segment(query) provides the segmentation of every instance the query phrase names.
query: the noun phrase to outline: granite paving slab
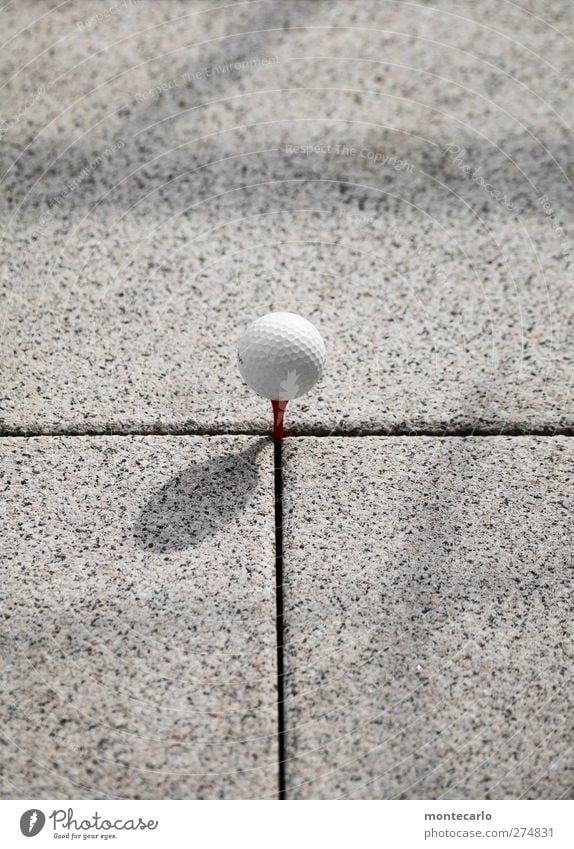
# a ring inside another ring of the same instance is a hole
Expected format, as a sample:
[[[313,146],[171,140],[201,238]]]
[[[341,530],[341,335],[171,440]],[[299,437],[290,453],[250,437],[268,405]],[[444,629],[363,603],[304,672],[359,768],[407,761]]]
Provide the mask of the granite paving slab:
[[[284,599],[286,784],[288,798],[369,799],[571,799],[574,785],[574,714],[572,600],[574,577],[572,551],[572,514],[574,506],[574,442],[567,437],[369,438],[312,438],[287,440],[284,447]]]
[[[4,798],[272,798],[277,796],[277,729],[273,455],[270,440],[250,437],[75,437],[5,438],[0,441],[2,505],[2,646],[0,716],[0,792]]]
[[[248,321],[272,309],[299,311],[321,327],[329,352],[326,375],[315,392],[292,406],[289,422],[300,433],[472,430],[549,431],[574,428],[572,393],[572,148],[574,6],[561,0],[533,11],[528,4],[442,0],[432,3],[255,0],[235,3],[132,0],[109,5],[24,0],[3,10],[0,182],[1,319],[0,424],[3,433],[114,432],[262,432],[269,420],[267,405],[242,386],[235,365],[235,342]]]

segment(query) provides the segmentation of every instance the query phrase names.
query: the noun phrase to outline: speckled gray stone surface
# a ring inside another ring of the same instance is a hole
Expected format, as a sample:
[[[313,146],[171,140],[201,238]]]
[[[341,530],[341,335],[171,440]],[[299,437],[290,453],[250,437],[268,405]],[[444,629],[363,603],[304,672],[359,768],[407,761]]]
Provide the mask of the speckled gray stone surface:
[[[571,533],[574,504],[574,442],[565,438],[367,438],[287,440],[284,449],[284,554],[287,787],[289,798],[420,798],[425,799],[570,798],[574,781],[572,753],[574,730],[572,595],[574,588]]]
[[[315,392],[293,405],[288,422],[305,433],[399,428],[572,428],[572,237],[573,5],[561,0],[532,11],[529,4],[443,0],[431,3],[257,1],[236,3],[127,0],[105,6],[80,0],[70,4],[21,1],[3,12],[1,160],[0,224],[2,260],[0,423],[5,432],[140,430],[259,430],[268,425],[268,407],[242,386],[235,367],[234,346],[241,329],[255,316],[274,309],[298,310],[320,326],[330,352],[325,377]]]
[[[0,439],[2,518],[1,586],[2,592],[0,719],[0,795],[5,798],[235,798],[276,797],[277,787],[273,454],[269,441],[255,438],[156,437]]]

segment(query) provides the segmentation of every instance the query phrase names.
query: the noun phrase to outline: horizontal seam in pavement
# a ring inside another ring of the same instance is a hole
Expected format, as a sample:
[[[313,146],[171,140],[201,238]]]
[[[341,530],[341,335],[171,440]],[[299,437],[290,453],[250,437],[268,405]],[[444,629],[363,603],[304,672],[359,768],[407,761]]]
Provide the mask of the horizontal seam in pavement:
[[[286,433],[285,438],[294,439],[317,438],[354,438],[377,437],[399,438],[408,437],[458,438],[475,437],[532,437],[537,436],[552,437],[559,436],[570,437],[574,436],[574,427],[555,428],[545,427],[526,430],[510,428],[488,429],[482,428],[446,429],[404,429],[345,431],[311,431],[304,433]],[[271,431],[221,430],[200,429],[196,430],[183,430],[153,429],[137,430],[97,430],[75,431],[58,430],[34,431],[0,431],[0,440],[4,438],[72,437],[127,437],[160,436],[185,437],[220,436],[271,437]]]

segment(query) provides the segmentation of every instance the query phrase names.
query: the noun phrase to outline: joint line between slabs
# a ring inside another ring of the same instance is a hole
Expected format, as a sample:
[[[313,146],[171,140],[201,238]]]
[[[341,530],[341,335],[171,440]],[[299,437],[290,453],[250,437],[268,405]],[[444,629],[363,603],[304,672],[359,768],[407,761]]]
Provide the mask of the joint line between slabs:
[[[549,426],[528,429],[480,428],[462,428],[457,430],[441,429],[422,429],[418,430],[388,429],[365,431],[320,431],[304,433],[286,433],[284,438],[295,439],[320,438],[359,439],[371,437],[394,438],[462,438],[473,437],[477,438],[502,437],[574,437],[574,427],[553,427]],[[201,429],[193,430],[178,430],[143,428],[139,430],[96,430],[74,431],[59,430],[33,431],[5,430],[0,432],[0,440],[8,438],[26,439],[46,437],[59,438],[112,437],[150,437],[154,436],[189,437],[272,437],[269,430],[254,431],[250,430],[237,430],[233,431]]]
[[[283,564],[283,517],[282,504],[283,490],[282,467],[282,441],[278,438],[274,443],[274,486],[275,508],[275,568],[276,590],[276,631],[277,653],[277,712],[278,734],[278,799],[286,800],[285,763],[286,759],[285,748],[285,721],[284,708],[285,696],[284,673],[284,623]]]

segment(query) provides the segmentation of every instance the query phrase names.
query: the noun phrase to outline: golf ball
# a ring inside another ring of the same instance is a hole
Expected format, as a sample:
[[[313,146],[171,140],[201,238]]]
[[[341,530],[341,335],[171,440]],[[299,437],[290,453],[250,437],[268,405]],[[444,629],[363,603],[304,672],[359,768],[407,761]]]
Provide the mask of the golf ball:
[[[319,332],[309,321],[298,315],[287,312],[277,312],[268,314],[254,321],[246,329],[238,344],[238,365],[242,378],[258,394],[270,400],[291,400],[308,392],[321,376],[326,356],[325,345]]]

